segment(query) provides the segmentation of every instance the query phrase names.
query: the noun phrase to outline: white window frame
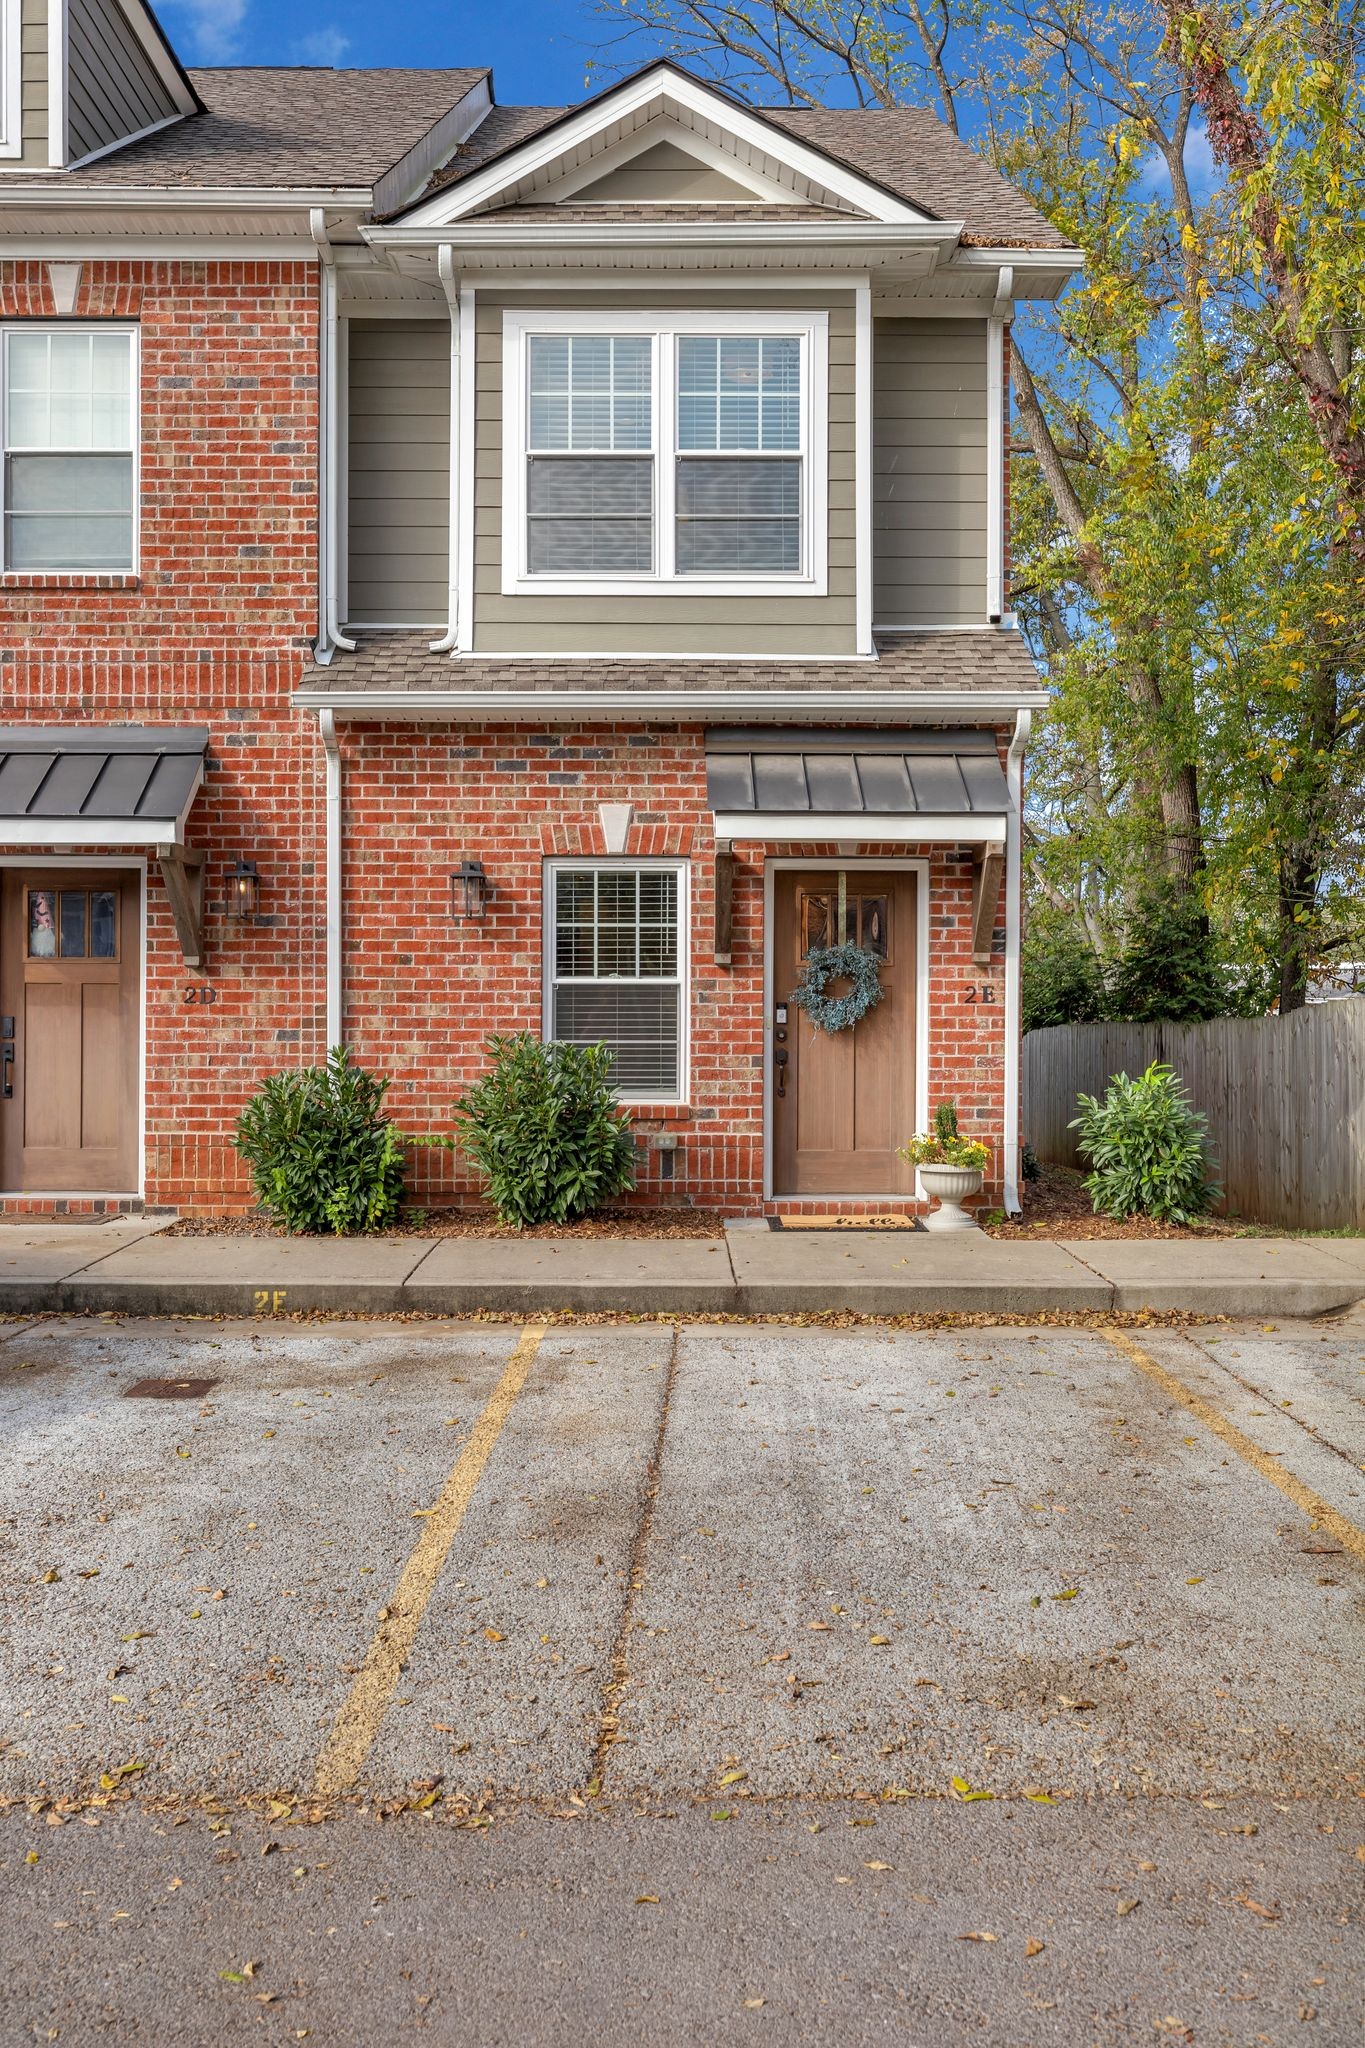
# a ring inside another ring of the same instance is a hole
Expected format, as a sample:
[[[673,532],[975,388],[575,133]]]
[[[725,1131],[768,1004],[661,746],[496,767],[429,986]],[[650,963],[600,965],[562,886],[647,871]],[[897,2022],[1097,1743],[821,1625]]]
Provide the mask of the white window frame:
[[[663,592],[701,596],[826,596],[828,589],[828,311],[686,311],[628,309],[530,312],[505,311],[503,317],[503,500],[501,591],[503,595],[640,596]],[[652,343],[654,570],[573,576],[531,574],[528,567],[528,343],[532,335],[650,335]],[[771,452],[799,454],[802,462],[802,563],[799,572],[697,576],[678,573],[675,566],[676,465],[679,455],[707,453],[677,448],[676,339],[682,335],[797,336],[801,345],[801,444],[799,450]]]
[[[96,582],[109,577],[137,577],[140,573],[140,426],[141,402],[139,329],[134,325],[107,321],[9,321],[0,326],[0,572],[7,578],[20,579],[57,576],[78,581]],[[115,568],[74,568],[67,566],[11,565],[9,561],[6,493],[8,456],[13,453],[89,454],[124,453],[120,450],[33,450],[10,447],[8,411],[8,354],[11,335],[21,332],[28,334],[81,333],[120,334],[127,339],[130,352],[129,379],[131,482],[131,543],[129,564]]]
[[[542,881],[543,933],[542,1038],[553,1043],[555,985],[560,978],[556,972],[557,892],[560,873],[589,870],[634,872],[657,871],[673,872],[678,878],[678,959],[676,979],[679,995],[678,1089],[673,1093],[656,1094],[622,1093],[617,1097],[624,1108],[677,1108],[688,1104],[690,1080],[691,910],[690,863],[685,857],[584,857],[557,857],[545,861]],[[650,982],[672,980],[664,977],[647,977]],[[563,977],[569,981],[594,979],[587,977]]]
[[[22,61],[21,20],[22,0],[0,0],[0,159],[18,159],[22,154]]]

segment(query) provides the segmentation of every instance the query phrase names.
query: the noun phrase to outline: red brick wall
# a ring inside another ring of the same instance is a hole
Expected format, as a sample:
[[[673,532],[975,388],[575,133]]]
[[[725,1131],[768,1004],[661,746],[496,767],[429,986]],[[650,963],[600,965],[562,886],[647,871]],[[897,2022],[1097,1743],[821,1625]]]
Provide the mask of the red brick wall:
[[[262,1071],[318,1056],[322,1049],[321,758],[315,725],[289,709],[315,625],[318,309],[315,269],[296,263],[86,263],[75,317],[136,319],[140,330],[142,554],[137,578],[4,576],[0,590],[0,688],[5,722],[207,724],[211,732],[209,773],[187,836],[208,851],[208,975],[185,969],[155,865],[149,877],[147,951],[147,1200],[211,1208],[249,1198],[229,1143],[234,1116]],[[0,264],[0,316],[52,318],[45,264]],[[261,925],[233,926],[222,919],[225,869],[238,852],[256,857],[262,878]],[[207,981],[217,1001],[186,1006],[185,991]]]
[[[732,967],[713,963],[713,843],[700,729],[585,726],[547,733],[532,727],[447,728],[396,724],[344,726],[346,1006],[349,1039],[358,1058],[394,1076],[390,1100],[399,1123],[414,1131],[449,1131],[451,1104],[481,1068],[486,1033],[542,1027],[542,864],[553,855],[605,854],[596,805],[624,801],[635,806],[627,853],[688,855],[691,862],[691,1089],[686,1109],[639,1114],[642,1135],[670,1126],[679,1138],[674,1177],[662,1183],[657,1151],[645,1155],[642,1192],[740,1211],[758,1209],[762,1191],[763,850],[737,845]],[[987,969],[971,960],[972,856],[943,848],[866,848],[865,855],[926,857],[930,865],[930,1105],[953,1096],[965,1128],[986,1137],[998,1159],[1003,1133],[1003,954]],[[481,859],[495,891],[483,923],[451,922],[448,877],[464,856]],[[449,1153],[418,1154],[415,1187],[430,1200],[464,1191],[467,1186]],[[814,845],[785,851],[835,859],[834,847]],[[993,988],[994,1003],[966,1002],[967,990]],[[998,1172],[987,1199],[999,1201]]]
[[[324,1054],[323,764],[314,721],[289,709],[315,626],[318,304],[316,270],[304,264],[86,264],[76,316],[137,318],[141,369],[141,564],[137,578],[4,578],[0,596],[0,687],[5,721],[207,724],[211,732],[209,778],[191,816],[189,839],[207,850],[207,976],[186,971],[154,866],[148,889],[146,1192],[149,1202],[210,1210],[246,1206],[250,1194],[229,1143],[236,1113],[263,1073]],[[449,1130],[452,1101],[479,1068],[488,1030],[541,1027],[541,864],[551,853],[602,853],[596,804],[624,800],[636,806],[629,851],[692,858],[692,1087],[688,1108],[641,1122],[678,1131],[676,1175],[665,1187],[657,1151],[647,1154],[644,1189],[740,1211],[757,1208],[762,1187],[762,850],[738,847],[732,968],[712,961],[712,846],[700,730],[591,727],[562,731],[343,725],[346,766],[347,1028],[357,1057],[393,1075],[392,1108],[406,1129]],[[930,1104],[953,1095],[966,1125],[1000,1148],[1003,1070],[1003,964],[971,964],[971,856],[924,848],[930,863]],[[497,891],[485,924],[451,923],[448,876],[465,853],[482,859]],[[0,264],[0,315],[52,317],[44,264]],[[245,928],[224,920],[225,870],[238,852],[256,858],[262,878],[261,923]],[[416,1188],[438,1198],[464,1188],[448,1153],[418,1154]],[[995,1005],[965,1003],[968,986],[993,983]],[[187,1005],[185,992],[208,985],[216,1000]]]

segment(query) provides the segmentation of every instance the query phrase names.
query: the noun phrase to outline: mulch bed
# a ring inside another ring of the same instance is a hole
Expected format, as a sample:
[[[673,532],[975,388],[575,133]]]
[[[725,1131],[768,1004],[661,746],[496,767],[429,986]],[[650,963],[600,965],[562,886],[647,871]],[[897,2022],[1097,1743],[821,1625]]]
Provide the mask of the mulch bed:
[[[723,1235],[725,1219],[718,1212],[677,1206],[649,1210],[605,1209],[572,1223],[531,1226],[519,1232],[499,1223],[489,1210],[480,1208],[415,1211],[397,1227],[373,1235],[380,1238],[400,1239],[417,1234],[423,1237],[639,1239],[712,1238]],[[190,1217],[175,1221],[162,1234],[168,1237],[227,1237],[282,1238],[288,1235],[258,1211],[243,1215]]]
[[[1240,1235],[1237,1224],[1215,1217],[1189,1227],[1161,1223],[1138,1215],[1121,1221],[1095,1215],[1080,1172],[1057,1164],[1043,1163],[1038,1181],[1020,1181],[1023,1222],[1004,1222],[985,1227],[992,1237],[1017,1240],[1025,1236],[1049,1239],[1099,1240],[1104,1239],[1181,1239]]]

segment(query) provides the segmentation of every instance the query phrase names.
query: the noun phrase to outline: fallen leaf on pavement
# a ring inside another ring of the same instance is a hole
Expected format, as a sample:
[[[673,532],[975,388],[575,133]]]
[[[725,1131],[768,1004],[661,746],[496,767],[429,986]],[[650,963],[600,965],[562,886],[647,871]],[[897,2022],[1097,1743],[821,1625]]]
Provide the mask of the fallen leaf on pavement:
[[[959,1934],[954,1938],[964,1941],[972,1941],[986,1943],[995,1943],[999,1938],[995,1933],[980,1931],[970,1931]]]
[[[1125,1898],[1117,1901],[1116,1912],[1117,1917],[1124,1917],[1138,1908],[1141,1903],[1140,1899],[1134,1898]]]
[[[1031,1938],[1026,1942],[1025,1951],[1026,1958],[1032,1958],[1043,1952],[1046,1944],[1035,1938]]]
[[[1257,1901],[1246,1895],[1236,1895],[1236,1901],[1265,1921],[1274,1922],[1281,1918],[1280,1911]]]

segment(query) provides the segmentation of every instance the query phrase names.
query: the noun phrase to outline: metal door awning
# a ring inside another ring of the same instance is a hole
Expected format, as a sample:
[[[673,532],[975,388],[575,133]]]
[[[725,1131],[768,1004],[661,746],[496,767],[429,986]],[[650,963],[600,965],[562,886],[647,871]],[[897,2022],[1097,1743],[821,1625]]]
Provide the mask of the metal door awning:
[[[719,728],[706,733],[708,796],[718,841],[859,841],[906,844],[929,841],[1003,845],[1011,804],[993,733],[981,729],[927,730],[920,728],[850,733],[808,728]]]
[[[184,844],[188,815],[204,779],[209,733],[205,727],[169,728],[130,725],[77,727],[0,727],[0,846],[33,851],[142,848],[157,857],[185,963],[196,970],[203,965],[203,856]]]
[[[183,847],[188,814],[203,780],[209,735],[207,728],[109,727],[18,727],[0,727],[0,845],[26,848]]]

